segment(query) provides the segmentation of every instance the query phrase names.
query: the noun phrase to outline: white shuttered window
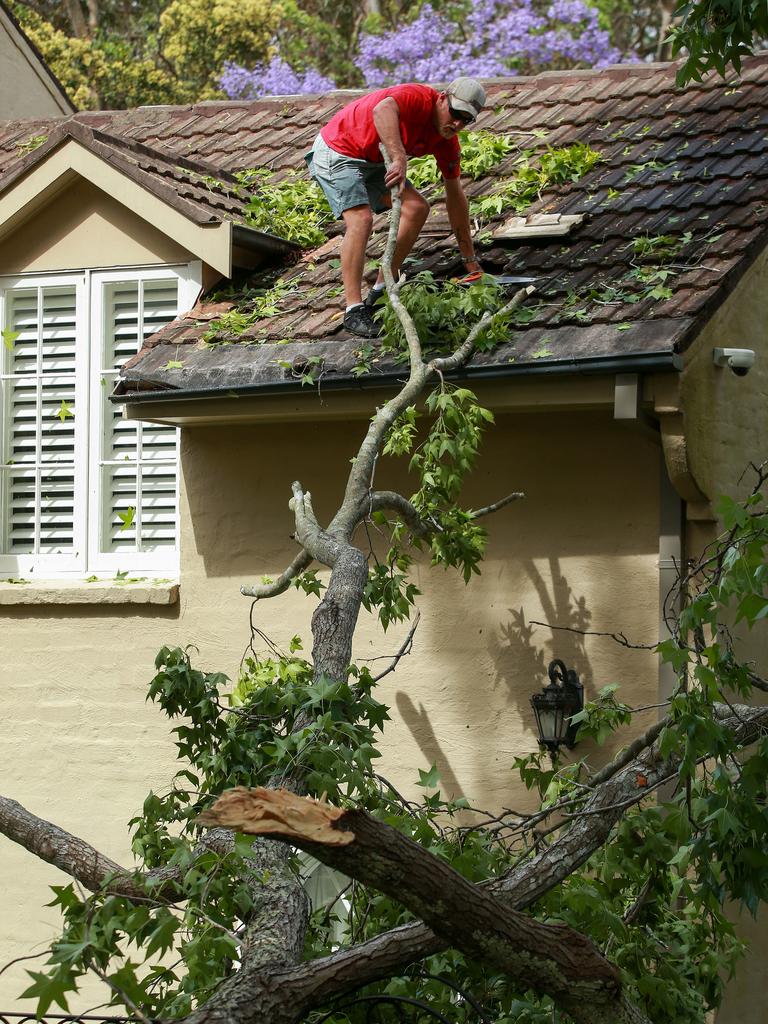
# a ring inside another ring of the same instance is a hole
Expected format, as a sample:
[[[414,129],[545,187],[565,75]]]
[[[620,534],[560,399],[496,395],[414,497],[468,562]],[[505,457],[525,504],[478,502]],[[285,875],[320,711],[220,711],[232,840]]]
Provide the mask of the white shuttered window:
[[[2,443],[0,450],[0,575],[39,578],[90,574],[111,575],[117,570],[161,574],[177,572],[177,429],[122,420],[120,407],[108,401],[121,365],[138,352],[144,340],[193,304],[198,286],[190,267],[116,272],[93,272],[0,280],[0,322],[3,332],[0,380]]]

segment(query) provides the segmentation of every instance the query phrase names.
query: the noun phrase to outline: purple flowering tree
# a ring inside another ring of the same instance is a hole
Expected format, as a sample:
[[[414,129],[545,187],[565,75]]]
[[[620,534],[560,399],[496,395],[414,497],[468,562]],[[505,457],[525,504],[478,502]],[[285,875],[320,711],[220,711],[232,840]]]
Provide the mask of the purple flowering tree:
[[[435,10],[425,3],[415,20],[382,34],[363,33],[355,61],[368,87],[380,87],[402,81],[445,81],[460,73],[482,78],[578,65],[599,66],[620,61],[623,55],[612,45],[609,32],[600,27],[597,10],[581,0],[555,0],[544,10],[531,0],[475,0],[468,15]],[[298,74],[278,55],[268,64],[248,70],[233,63],[226,64],[220,85],[229,98],[252,98],[262,95],[325,91],[336,83],[312,68]]]
[[[580,0],[554,0],[543,14],[530,0],[476,0],[465,18],[456,19],[425,4],[413,22],[381,35],[366,34],[362,36],[356,62],[369,86],[382,86],[400,81],[445,81],[460,73],[477,77],[492,77],[551,68],[562,68],[577,65],[598,66],[619,61],[622,54],[612,46],[609,33],[599,27],[597,11]]]
[[[277,54],[268,64],[258,64],[252,69],[247,69],[233,62],[226,62],[220,80],[220,87],[230,99],[252,99],[267,95],[287,95],[321,92],[336,88],[336,83],[313,68],[308,68],[303,72],[297,72]]]

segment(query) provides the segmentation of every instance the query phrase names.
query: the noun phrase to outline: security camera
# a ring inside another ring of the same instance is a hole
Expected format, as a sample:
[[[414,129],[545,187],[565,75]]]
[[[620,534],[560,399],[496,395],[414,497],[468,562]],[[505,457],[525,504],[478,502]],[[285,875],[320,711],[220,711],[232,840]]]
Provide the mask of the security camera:
[[[713,353],[713,360],[715,365],[719,367],[728,367],[738,376],[746,376],[753,365],[755,361],[755,351],[750,349],[730,348],[714,348]]]

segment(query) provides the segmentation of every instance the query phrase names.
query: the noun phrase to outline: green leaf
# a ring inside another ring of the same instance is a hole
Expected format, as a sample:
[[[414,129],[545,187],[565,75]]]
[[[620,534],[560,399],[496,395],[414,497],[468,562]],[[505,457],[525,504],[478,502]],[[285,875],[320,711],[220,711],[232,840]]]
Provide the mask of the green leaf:
[[[130,506],[123,512],[118,511],[117,515],[122,524],[120,528],[120,532],[126,530],[133,526],[136,510],[135,506]]]
[[[38,1019],[44,1016],[53,1002],[69,1014],[69,1009],[65,993],[75,991],[75,987],[71,971],[63,965],[51,974],[45,974],[41,972],[25,971],[34,982],[21,993],[21,998],[37,998],[36,1015]]]
[[[54,415],[63,423],[67,418],[74,418],[74,414],[70,405],[63,399],[62,399],[58,409]]]
[[[13,331],[8,328],[2,330],[2,338],[5,346],[9,351],[13,350],[15,342],[20,335],[20,331]]]
[[[417,785],[424,788],[435,788],[438,786],[440,779],[440,775],[436,765],[434,763],[428,772],[418,769],[419,777]]]

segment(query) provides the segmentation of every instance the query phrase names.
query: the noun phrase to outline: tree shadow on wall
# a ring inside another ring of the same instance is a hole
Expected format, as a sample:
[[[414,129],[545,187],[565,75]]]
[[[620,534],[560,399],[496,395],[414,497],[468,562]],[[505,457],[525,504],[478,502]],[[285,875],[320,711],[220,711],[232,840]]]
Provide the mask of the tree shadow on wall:
[[[521,717],[534,728],[533,713],[530,707],[530,697],[548,682],[547,669],[551,659],[560,658],[570,669],[575,669],[585,688],[585,699],[590,699],[593,681],[592,668],[586,652],[584,635],[571,630],[589,630],[592,617],[584,596],[576,597],[561,570],[559,559],[553,556],[549,561],[548,579],[543,576],[531,559],[520,562],[537,593],[542,611],[541,622],[562,628],[552,630],[527,621],[525,609],[509,609],[510,621],[500,623],[498,637],[493,643],[491,652],[496,669],[496,685],[506,685],[510,701],[520,709]]]
[[[592,688],[593,672],[585,647],[584,636],[571,630],[588,630],[592,619],[585,597],[576,597],[561,570],[559,558],[549,558],[549,573],[547,578],[541,574],[532,560],[524,560],[521,564],[537,593],[542,611],[542,621],[554,626],[568,628],[552,630],[526,622],[525,609],[509,609],[510,621],[500,623],[497,637],[491,641],[488,652],[495,668],[494,686],[505,685],[508,692],[508,703],[518,707],[522,721],[529,724],[532,733],[535,737],[535,726],[529,697],[548,682],[547,667],[552,658],[561,658],[568,668],[575,669],[585,687],[585,699],[589,699]],[[399,691],[396,697],[397,709],[429,765],[437,763],[441,778],[440,788],[444,796],[456,798],[463,795],[462,788],[450,765],[450,761],[430,721],[429,713],[423,705],[416,706],[408,694]]]
[[[455,774],[450,766],[450,762],[432,726],[427,709],[421,704],[417,707],[408,695],[399,691],[396,696],[396,702],[399,713],[413,736],[426,759],[428,765],[437,764],[440,776],[440,790],[445,798],[456,799],[464,795],[462,788]]]

